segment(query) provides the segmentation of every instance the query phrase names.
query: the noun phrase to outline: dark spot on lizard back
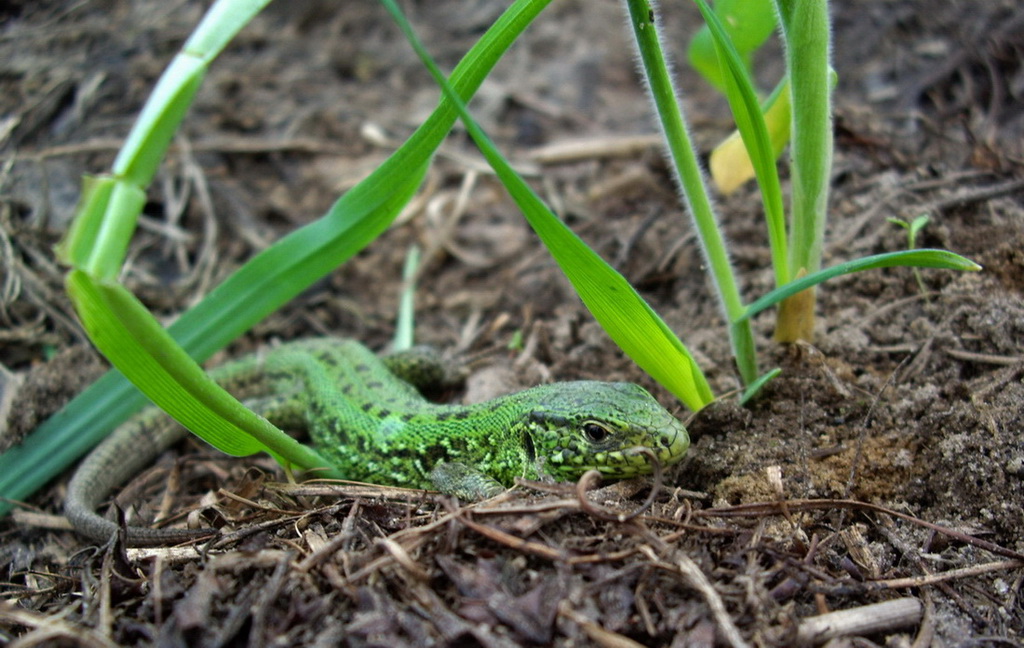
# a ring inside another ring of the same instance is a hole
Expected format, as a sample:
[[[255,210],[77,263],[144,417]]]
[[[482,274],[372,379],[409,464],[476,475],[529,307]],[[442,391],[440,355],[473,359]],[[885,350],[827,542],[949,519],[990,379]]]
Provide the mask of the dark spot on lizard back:
[[[294,374],[288,372],[282,371],[270,371],[272,372],[267,372],[266,376],[270,381],[274,382],[286,380],[294,378]]]
[[[449,449],[442,444],[433,444],[424,448],[423,453],[427,460],[426,465],[435,465],[438,463],[449,459],[450,454]]]
[[[320,353],[316,356],[318,361],[325,365],[332,367],[338,367],[338,361],[334,354],[325,351]]]
[[[397,447],[390,450],[389,455],[392,457],[407,460],[418,458],[418,453],[407,447]]]
[[[325,412],[324,405],[320,400],[316,399],[312,399],[308,404],[308,408],[315,418],[322,418]]]

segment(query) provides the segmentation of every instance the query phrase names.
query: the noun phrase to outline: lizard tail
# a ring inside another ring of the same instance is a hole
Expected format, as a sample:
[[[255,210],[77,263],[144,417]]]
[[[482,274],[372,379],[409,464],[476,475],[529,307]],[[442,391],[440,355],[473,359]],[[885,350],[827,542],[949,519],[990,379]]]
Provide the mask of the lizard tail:
[[[186,435],[187,431],[156,408],[151,408],[147,412],[119,427],[90,454],[76,472],[69,484],[65,500],[65,515],[78,532],[98,542],[108,542],[123,527],[95,513],[97,508],[115,488],[153,462],[158,455]],[[217,534],[216,529],[156,529],[126,526],[126,545],[136,547],[182,543]]]

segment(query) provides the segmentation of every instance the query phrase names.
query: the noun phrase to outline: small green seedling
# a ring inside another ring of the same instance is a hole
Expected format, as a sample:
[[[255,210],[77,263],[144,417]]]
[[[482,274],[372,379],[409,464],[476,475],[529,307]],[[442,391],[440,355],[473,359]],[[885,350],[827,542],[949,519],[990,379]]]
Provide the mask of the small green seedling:
[[[909,222],[896,217],[891,217],[886,220],[891,223],[905,229],[907,234],[908,249],[917,249],[917,243],[916,245],[917,236],[930,221],[930,217],[926,214],[921,214]]]
[[[909,251],[917,248],[917,236],[930,221],[930,217],[926,214],[921,214],[909,222],[899,218],[893,217],[887,218],[888,222],[903,228],[906,230],[907,238],[907,247]],[[913,268],[913,272],[917,283],[922,294],[926,296],[927,290],[920,272],[918,268]]]

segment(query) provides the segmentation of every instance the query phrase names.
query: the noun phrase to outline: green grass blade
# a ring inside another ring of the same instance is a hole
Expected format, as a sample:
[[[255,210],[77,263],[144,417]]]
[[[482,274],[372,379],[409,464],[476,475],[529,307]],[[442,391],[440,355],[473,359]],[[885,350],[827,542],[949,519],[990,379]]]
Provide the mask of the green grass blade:
[[[732,133],[711,152],[709,159],[709,169],[718,190],[725,195],[729,195],[745,182],[756,176],[751,161],[738,129]],[[762,102],[762,115],[768,131],[774,157],[777,160],[790,140],[791,122],[791,91],[788,77],[783,77],[766,101]],[[830,87],[834,90],[839,77],[834,70],[830,70]]]
[[[827,0],[775,0],[786,44],[786,58],[787,74],[790,80],[793,125],[791,139],[792,195],[790,237],[790,267],[794,274],[802,269],[811,274],[820,268],[821,250],[826,219],[832,160],[831,70],[829,63],[830,31]]]
[[[418,274],[421,254],[418,246],[413,244],[407,252],[403,270],[403,287],[400,295],[398,312],[392,346],[392,350],[397,352],[410,349],[414,344],[415,297],[416,281]]]
[[[149,184],[166,152],[167,147],[189,107],[209,64],[270,0],[218,0],[210,8],[159,80],[113,164],[112,172],[117,177],[140,188]]]
[[[791,279],[787,250],[786,219],[781,187],[775,161],[776,155],[768,129],[746,65],[733,45],[725,28],[704,0],[695,0],[710,30],[721,65],[726,94],[738,129],[750,158],[761,191],[769,237],[776,286],[780,286]]]
[[[745,388],[739,402],[741,406],[744,406],[752,400],[769,381],[781,374],[781,368],[774,368],[760,377],[755,381]]]
[[[68,233],[58,244],[55,249],[58,260],[67,265],[85,270],[91,275],[109,281],[115,280],[120,272],[137,219],[145,203],[146,194],[144,189],[110,176],[88,176],[83,179],[82,194]]]
[[[799,292],[835,277],[867,270],[891,267],[913,267],[936,268],[963,271],[978,271],[982,269],[979,265],[964,257],[945,250],[929,249],[914,249],[871,256],[843,263],[808,275],[772,291],[749,305],[739,321],[747,320],[762,311]]]
[[[790,271],[793,278],[813,274],[820,269],[823,240],[827,216],[832,164],[833,135],[831,105],[830,30],[827,0],[775,0],[785,43],[787,77],[790,81],[792,117],[790,156],[791,194],[789,232]],[[816,295],[814,289],[802,294],[796,294],[781,304],[777,314],[774,338],[778,343],[813,339]]]
[[[649,21],[651,6],[647,0],[628,0],[631,23],[640,53],[646,80],[656,109],[679,185],[689,211],[693,217],[723,305],[727,313],[739,313],[742,309],[742,302],[729,261],[724,237],[718,227],[699,162],[688,133],[685,121],[661,46],[656,24]]]
[[[263,451],[270,453],[290,467],[298,467],[304,470],[329,467],[327,461],[242,405],[217,384],[171,340],[168,334],[137,299],[121,285],[99,283],[82,270],[74,270],[68,276],[68,292],[74,302],[84,327],[97,347],[136,384],[142,386],[152,400],[198,436],[225,453],[236,456],[244,456]]]
[[[728,254],[724,237],[718,226],[705,184],[701,167],[687,131],[685,121],[661,46],[659,34],[659,21],[651,23],[652,5],[648,0],[627,0],[630,22],[638,48],[645,76],[666,142],[673,169],[685,203],[695,225],[703,252],[711,272],[719,299],[728,320],[735,320],[743,313],[744,307]],[[732,339],[733,351],[744,384],[754,381],[758,375],[756,355],[740,355],[739,350],[746,348],[746,338],[752,339],[752,331],[744,324],[737,329],[744,339]]]
[[[419,185],[432,155],[458,116],[453,106],[445,100],[420,128],[380,168],[341,198],[323,218],[297,231],[254,258],[168,328],[171,334],[193,358],[202,361],[360,249],[359,238],[372,237],[387,226]],[[0,455],[0,516],[11,510],[11,501],[26,498],[77,459],[144,404],[145,398],[119,372],[110,371],[16,446]],[[472,95],[503,53],[551,0],[516,0],[475,45],[452,73],[452,84],[464,99]]]
[[[58,246],[58,256],[62,262],[84,270],[103,281],[116,279],[121,267],[145,199],[145,188],[152,180],[174,134],[186,114],[212,60],[269,0],[218,0],[203,17],[193,34],[160,77],[116,158],[110,174],[98,178],[86,179],[76,216],[66,237]]]
[[[183,52],[177,55],[160,79],[112,166],[112,172],[115,177],[138,187],[146,187],[150,183],[167,151],[168,146],[189,108],[196,93],[201,85],[207,71],[208,61]]]
[[[419,40],[393,0],[382,0],[449,99],[456,104],[463,122],[473,139],[588,308],[609,335],[635,362],[692,409],[698,410],[714,399],[710,388],[698,366],[684,346],[661,319],[623,277],[606,263],[551,212],[536,194],[514,170],[472,118],[465,106],[458,98]]]

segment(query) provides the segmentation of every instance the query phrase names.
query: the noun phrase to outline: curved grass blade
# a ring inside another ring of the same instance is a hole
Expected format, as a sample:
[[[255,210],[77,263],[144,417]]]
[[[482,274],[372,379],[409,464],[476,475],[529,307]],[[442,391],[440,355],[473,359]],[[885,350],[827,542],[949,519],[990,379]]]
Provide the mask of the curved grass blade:
[[[748,306],[746,311],[738,321],[746,320],[766,309],[795,294],[835,277],[867,270],[890,267],[917,267],[936,268],[963,271],[980,271],[982,267],[969,259],[946,250],[928,249],[914,249],[871,256],[843,263],[805,276],[768,293]]]
[[[55,247],[57,259],[62,263],[84,270],[93,276],[111,281],[116,280],[121,268],[140,213],[146,201],[146,193],[143,188],[112,176],[86,176],[83,180],[82,194],[76,207],[76,214],[65,237]]]
[[[382,0],[447,97],[454,103],[468,132],[523,212],[529,223],[544,243],[587,307],[613,340],[642,368],[692,409],[698,410],[714,399],[711,390],[698,366],[684,346],[661,319],[623,277],[606,263],[548,209],[536,194],[514,170],[470,115],[427,52],[393,0]]]
[[[270,0],[218,0],[206,13],[192,34],[162,74],[114,161],[110,174],[84,181],[83,193],[76,216],[67,235],[58,246],[58,258],[71,266],[83,269],[101,280],[115,280],[120,270],[139,214],[145,202],[145,188],[153,178],[173,136],[188,110],[211,62]]]
[[[198,436],[223,452],[235,456],[245,456],[265,451],[284,461],[286,466],[307,470],[328,467],[329,462],[242,405],[212,380],[185,352],[175,345],[166,331],[131,293],[121,285],[99,283],[84,271],[74,270],[68,275],[68,289],[90,338],[111,362],[122,368],[129,379],[146,389],[146,394],[158,405]]]

